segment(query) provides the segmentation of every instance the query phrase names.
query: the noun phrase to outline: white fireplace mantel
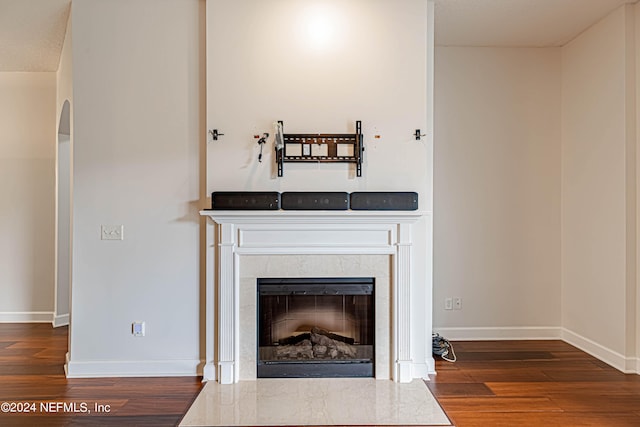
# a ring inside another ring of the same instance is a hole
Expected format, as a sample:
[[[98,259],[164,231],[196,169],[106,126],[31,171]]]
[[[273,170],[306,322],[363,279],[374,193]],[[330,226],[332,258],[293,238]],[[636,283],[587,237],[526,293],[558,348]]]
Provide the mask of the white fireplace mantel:
[[[392,380],[399,382],[408,382],[412,381],[411,336],[410,332],[412,273],[413,259],[411,225],[427,214],[421,211],[236,211],[206,210],[199,212],[213,221],[207,229],[206,280],[206,362],[203,374],[205,381],[216,379],[223,384],[238,383],[240,362],[239,291],[240,286],[239,269],[242,255],[280,255],[345,254],[372,255],[387,254],[392,257],[392,295],[391,342]]]

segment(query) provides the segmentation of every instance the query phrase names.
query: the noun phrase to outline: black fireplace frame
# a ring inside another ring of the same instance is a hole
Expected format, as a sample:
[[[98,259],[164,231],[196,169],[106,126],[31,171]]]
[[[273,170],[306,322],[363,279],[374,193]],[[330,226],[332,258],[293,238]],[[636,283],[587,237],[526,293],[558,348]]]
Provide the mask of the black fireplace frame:
[[[256,324],[257,333],[256,344],[257,378],[335,378],[358,377],[375,377],[375,325],[371,344],[373,351],[371,360],[329,360],[307,361],[262,361],[260,354],[260,337],[259,324],[261,316],[260,295],[370,295],[371,299],[370,308],[372,312],[371,316],[375,324],[375,278],[367,277],[291,278],[257,278],[257,303],[258,301]]]

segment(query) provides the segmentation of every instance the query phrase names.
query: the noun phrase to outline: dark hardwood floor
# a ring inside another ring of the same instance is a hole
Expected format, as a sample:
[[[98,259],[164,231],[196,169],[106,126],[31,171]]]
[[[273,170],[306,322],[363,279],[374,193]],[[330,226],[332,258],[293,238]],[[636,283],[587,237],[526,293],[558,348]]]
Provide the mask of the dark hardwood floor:
[[[451,420],[458,427],[497,426],[580,426],[617,427],[640,426],[640,375],[622,373],[593,357],[562,341],[502,341],[480,342],[453,342],[457,360],[454,364],[438,359],[436,365],[437,374],[427,384]]]
[[[640,426],[640,376],[623,374],[581,351],[561,341],[500,341],[496,342],[453,342],[459,360],[455,363],[436,360],[438,374],[426,383],[456,427],[495,426],[596,426],[601,427]],[[53,329],[49,324],[0,324],[0,402],[14,402],[16,406],[30,402],[36,403],[35,413],[0,413],[0,426],[176,426],[202,388],[200,377],[66,379],[62,370],[67,349],[67,328]],[[43,413],[41,402],[51,410],[59,409],[58,413]],[[101,414],[96,409],[96,404],[109,409]],[[64,412],[74,408],[78,413]],[[57,407],[59,401],[68,405]]]
[[[33,413],[8,413],[0,410],[0,426],[175,426],[182,418],[201,389],[201,377],[130,378],[66,379],[63,367],[67,350],[68,327],[53,328],[48,324],[0,324],[0,404],[10,402],[13,408]],[[45,409],[58,412],[45,413]],[[67,408],[57,405],[67,403]],[[35,407],[26,404],[35,402]]]

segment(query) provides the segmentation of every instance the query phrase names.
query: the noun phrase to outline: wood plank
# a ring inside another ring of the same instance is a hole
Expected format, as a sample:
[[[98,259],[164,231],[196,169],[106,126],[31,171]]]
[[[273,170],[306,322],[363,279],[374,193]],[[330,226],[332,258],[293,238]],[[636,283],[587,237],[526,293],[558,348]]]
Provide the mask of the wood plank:
[[[431,391],[435,397],[454,396],[462,396],[466,397],[473,396],[495,396],[491,389],[484,384],[480,383],[427,383],[427,386]]]
[[[437,375],[429,374],[430,381],[435,381],[447,383],[476,383],[476,381],[466,372],[457,369],[455,370],[439,370]]]
[[[478,383],[487,382],[513,381],[522,382],[551,381],[553,380],[541,370],[536,368],[526,368],[504,369],[497,366],[492,369],[471,369],[466,373]]]
[[[619,371],[612,369],[605,370],[598,368],[599,369],[587,370],[575,370],[571,371],[562,369],[545,369],[544,374],[548,376],[553,381],[558,381],[577,382],[581,381],[598,382],[621,382],[628,381],[627,375]]]
[[[41,352],[47,349],[43,347],[19,348],[15,348],[14,346],[10,346],[2,349],[2,356],[0,359],[3,362],[7,362],[14,361],[23,362],[27,358],[34,358],[40,352]],[[55,355],[58,356],[59,352]]]
[[[172,414],[170,415],[157,415],[152,417],[136,416],[96,416],[92,415],[84,416],[59,416],[43,415],[33,416],[29,415],[25,416],[8,416],[4,417],[0,416],[0,425],[15,427],[31,427],[36,426],[41,427],[82,426],[118,427],[127,426],[174,426],[178,424],[182,417]]]
[[[559,360],[555,359],[543,360],[530,360],[496,360],[474,361],[457,361],[456,363],[458,370],[465,372],[469,370],[480,370],[490,368],[496,368],[508,371],[512,369],[556,369],[564,371],[573,370],[597,370],[599,371],[603,369],[609,370],[609,367],[604,368],[588,360]]]
[[[560,413],[535,413],[527,412],[517,413],[487,412],[475,413],[463,412],[461,413],[449,413],[456,427],[512,427],[516,426],[521,427],[572,427],[576,426],[585,427],[638,427],[640,419],[630,414],[582,414]]]
[[[451,411],[452,413],[469,412],[477,413],[482,412],[539,412],[543,411],[548,412],[562,412],[561,408],[547,397],[469,397],[465,398],[455,397],[439,397],[438,400],[447,411]]]
[[[501,360],[505,361],[517,359],[521,361],[526,360],[546,360],[553,359],[553,355],[549,352],[543,351],[497,351],[478,351],[457,353],[458,361],[462,362],[473,361],[496,361]]]
[[[192,403],[191,401],[187,400],[180,396],[174,397],[169,397],[163,396],[152,400],[146,399],[130,399],[117,411],[117,415],[132,416],[137,416],[154,415],[158,413],[165,412],[164,408],[171,407],[173,413],[180,415],[187,412]]]
[[[631,383],[627,384],[618,382],[595,382],[585,381],[583,382],[489,382],[485,384],[489,390],[497,396],[505,397],[510,396],[537,395],[556,395],[567,394],[584,396],[585,395],[612,395],[621,394],[625,395],[630,394],[640,397],[640,388],[635,384]]]
[[[50,336],[44,336],[31,339],[27,341],[17,341],[13,342],[9,341],[4,343],[10,346],[8,347],[14,349],[29,348],[40,348],[59,349],[63,349],[66,351],[68,344],[66,340],[58,342],[57,341],[53,342]]]
[[[631,407],[640,405],[640,400],[637,395],[631,394],[625,394],[607,395],[603,393],[599,395],[589,394],[590,395],[578,394],[573,395],[565,393],[563,394],[551,395],[549,396],[552,401],[565,411],[570,412],[607,413],[618,413],[623,412]]]
[[[64,368],[60,363],[44,364],[38,364],[26,365],[22,363],[17,363],[13,364],[0,361],[0,376],[9,375],[27,374],[32,375],[64,375]]]

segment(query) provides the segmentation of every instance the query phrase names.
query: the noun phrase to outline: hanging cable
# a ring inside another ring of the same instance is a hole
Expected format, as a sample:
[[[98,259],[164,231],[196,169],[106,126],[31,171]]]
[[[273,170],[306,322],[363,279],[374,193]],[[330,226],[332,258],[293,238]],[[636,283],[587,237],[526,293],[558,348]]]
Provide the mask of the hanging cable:
[[[258,161],[262,163],[263,147],[266,142],[266,140],[269,136],[269,133],[263,133],[262,137],[257,141],[260,147],[260,152],[258,157]]]

